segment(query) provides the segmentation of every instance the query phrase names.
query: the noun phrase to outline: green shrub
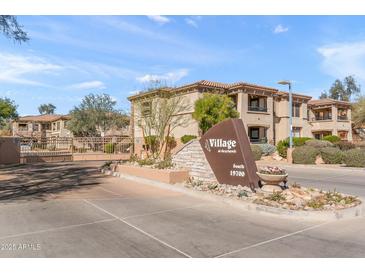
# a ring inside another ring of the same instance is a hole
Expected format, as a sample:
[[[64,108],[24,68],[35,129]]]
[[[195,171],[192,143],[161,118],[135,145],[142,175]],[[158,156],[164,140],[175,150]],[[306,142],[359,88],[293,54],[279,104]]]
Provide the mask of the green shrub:
[[[141,166],[147,165],[148,166],[155,164],[155,160],[151,158],[147,158],[145,159],[141,159],[137,160],[137,163]]]
[[[173,163],[171,157],[169,157],[164,160],[158,162],[155,167],[159,169],[165,169],[173,167]]]
[[[305,143],[305,145],[313,147],[318,148],[318,149],[328,147],[332,147],[335,145],[330,142],[325,140],[318,140],[314,139],[312,140],[307,140]]]
[[[148,136],[145,136],[144,139],[146,145],[148,146],[145,148],[153,153],[154,153],[158,151],[160,145],[157,136],[153,135],[152,135]]]
[[[351,149],[344,152],[344,158],[343,160],[346,165],[346,166],[355,167],[365,167],[365,150],[361,149]]]
[[[278,142],[277,147],[278,152],[281,157],[286,158],[287,156],[287,148],[289,148],[289,138],[287,138]],[[305,145],[306,141],[310,140],[313,138],[305,137],[293,137],[293,147],[297,147]]]
[[[344,151],[348,150],[353,149],[355,148],[355,144],[352,143],[348,141],[338,141],[340,142],[336,142],[335,144],[340,150]]]
[[[170,151],[176,147],[177,145],[177,143],[174,136],[170,136],[166,137],[166,144],[168,148],[168,151]]]
[[[192,115],[195,120],[198,121],[199,127],[203,134],[216,124],[226,119],[239,117],[239,113],[236,109],[235,104],[231,97],[225,94],[208,93],[204,93],[202,97],[195,101],[194,110]]]
[[[116,146],[112,143],[108,143],[104,145],[104,152],[106,153],[110,153],[108,154],[114,153],[115,147]]]
[[[267,156],[272,154],[276,151],[276,147],[273,145],[265,143],[266,144],[259,144],[258,146],[260,147],[262,151],[262,155]]]
[[[255,160],[256,161],[260,160],[262,155],[262,150],[260,146],[258,145],[251,145],[251,149]]]
[[[292,156],[293,158],[293,162],[296,164],[315,164],[316,156],[319,155],[319,150],[313,147],[309,146],[302,146],[294,149]]]
[[[184,135],[180,138],[182,143],[185,144],[192,140],[197,138],[197,136],[193,135]]]
[[[293,137],[293,146],[296,147],[305,145],[306,141],[313,139],[309,137]],[[289,143],[289,138],[287,138],[287,139]]]
[[[278,142],[277,146],[277,150],[280,156],[284,158],[288,157],[287,156],[287,149],[289,146],[289,141],[285,139],[286,140],[282,140]]]
[[[328,142],[335,143],[341,141],[341,138],[335,135],[328,135],[324,137],[323,136],[323,140],[330,141]]]
[[[343,159],[343,153],[339,148],[331,147],[325,147],[320,150],[322,159],[327,164],[341,164]]]

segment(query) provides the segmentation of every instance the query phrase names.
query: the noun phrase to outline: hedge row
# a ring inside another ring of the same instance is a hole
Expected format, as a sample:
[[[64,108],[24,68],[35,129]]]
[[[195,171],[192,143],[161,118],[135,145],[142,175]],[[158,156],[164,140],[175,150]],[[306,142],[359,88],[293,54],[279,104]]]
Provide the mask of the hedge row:
[[[321,156],[325,164],[339,164],[343,163],[349,167],[365,167],[365,149],[352,149],[343,151],[336,147],[324,147],[319,149],[315,147],[306,145],[299,147],[295,148],[293,152],[293,162],[296,164],[315,164],[317,156]]]

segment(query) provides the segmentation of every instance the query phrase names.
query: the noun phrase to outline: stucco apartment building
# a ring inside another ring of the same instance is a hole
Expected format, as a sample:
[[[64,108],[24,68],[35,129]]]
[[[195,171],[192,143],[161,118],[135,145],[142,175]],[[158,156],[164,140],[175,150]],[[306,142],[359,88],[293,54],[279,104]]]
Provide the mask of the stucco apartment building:
[[[189,109],[185,112],[178,115],[186,115],[189,121],[185,127],[180,127],[175,129],[172,134],[178,142],[182,136],[187,134],[199,136],[199,130],[198,123],[192,117],[195,101],[201,97],[207,92],[211,93],[226,94],[231,97],[234,102],[241,119],[243,120],[248,137],[252,143],[268,143],[275,144],[279,141],[289,136],[289,97],[287,92],[280,91],[274,88],[242,82],[228,84],[203,80],[194,83],[175,88],[163,88],[141,93],[128,97],[131,103],[131,132],[134,139],[136,154],[142,149],[144,141],[142,131],[138,125],[140,124],[140,116],[137,112],[136,103],[139,101],[146,101],[161,96],[166,93],[171,93],[175,96],[183,96],[189,105]],[[319,138],[329,134],[339,135],[343,140],[352,140],[351,127],[351,111],[349,103],[329,99],[321,100],[311,100],[311,97],[293,92],[293,128],[294,136]]]
[[[72,137],[72,133],[67,129],[67,122],[71,119],[69,115],[43,114],[45,115],[32,115],[20,117],[12,123],[12,128],[13,136],[26,137],[42,138],[49,137]]]
[[[32,115],[20,117],[12,123],[12,128],[13,136],[24,137],[42,138],[55,137],[74,137],[71,131],[67,129],[67,124],[71,118],[69,115],[45,114],[43,115]],[[121,136],[130,136],[130,130],[129,126],[126,126],[122,128],[114,128],[110,129],[104,133],[104,137]]]

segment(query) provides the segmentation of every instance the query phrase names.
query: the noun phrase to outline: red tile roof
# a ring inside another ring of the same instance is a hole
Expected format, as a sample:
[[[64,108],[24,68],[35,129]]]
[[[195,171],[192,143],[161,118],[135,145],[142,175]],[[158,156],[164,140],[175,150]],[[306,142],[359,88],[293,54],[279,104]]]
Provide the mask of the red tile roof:
[[[20,122],[51,122],[62,119],[64,120],[68,120],[72,118],[68,115],[47,114],[42,114],[44,115],[31,115],[20,117],[17,120]]]
[[[332,105],[342,105],[351,106],[351,103],[346,101],[342,101],[329,98],[325,98],[327,99],[322,99],[310,100],[308,103],[308,105],[315,106]]]

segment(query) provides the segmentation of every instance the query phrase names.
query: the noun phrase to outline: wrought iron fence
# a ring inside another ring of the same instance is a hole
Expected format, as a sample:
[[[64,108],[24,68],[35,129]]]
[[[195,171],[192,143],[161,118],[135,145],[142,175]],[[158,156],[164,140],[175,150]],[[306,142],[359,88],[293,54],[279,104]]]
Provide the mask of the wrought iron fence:
[[[42,138],[22,137],[20,143],[20,147],[21,153],[43,153],[48,152],[81,153],[98,153],[117,154],[121,154],[130,153],[132,148],[132,139],[129,137],[52,137]]]

